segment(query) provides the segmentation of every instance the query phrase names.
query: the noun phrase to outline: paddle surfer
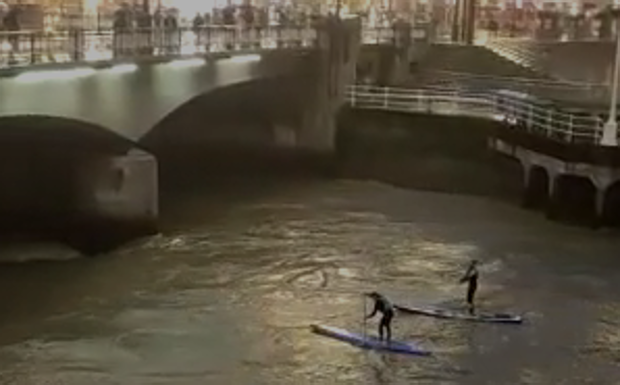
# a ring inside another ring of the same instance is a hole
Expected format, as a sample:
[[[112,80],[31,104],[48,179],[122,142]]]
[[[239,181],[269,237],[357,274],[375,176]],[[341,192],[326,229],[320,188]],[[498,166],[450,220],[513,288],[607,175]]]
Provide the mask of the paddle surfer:
[[[391,339],[391,322],[394,315],[394,310],[393,306],[384,296],[377,292],[373,292],[366,295],[371,298],[375,301],[374,309],[371,314],[367,315],[366,318],[367,319],[374,317],[377,312],[382,312],[382,317],[379,323],[378,332],[379,330],[379,339],[383,341],[384,331],[385,328],[388,343]]]
[[[470,314],[474,315],[475,309],[474,301],[478,285],[478,279],[479,273],[477,268],[478,262],[477,260],[472,260],[469,265],[465,275],[461,278],[459,282],[463,283],[467,282],[468,284],[466,295],[466,300],[469,310]]]

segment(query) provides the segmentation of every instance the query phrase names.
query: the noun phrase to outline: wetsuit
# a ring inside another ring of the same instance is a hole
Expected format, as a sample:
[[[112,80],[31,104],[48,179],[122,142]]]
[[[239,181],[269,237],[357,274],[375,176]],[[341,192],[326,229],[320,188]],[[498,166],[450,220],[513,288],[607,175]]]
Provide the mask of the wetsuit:
[[[394,309],[392,305],[386,298],[381,296],[375,298],[375,305],[373,310],[371,314],[366,317],[371,318],[378,312],[382,312],[382,317],[379,323],[378,332],[379,330],[379,337],[382,341],[384,334],[383,332],[385,328],[388,342],[391,340],[391,322],[394,315]]]
[[[464,277],[461,279],[461,283],[467,282],[468,286],[466,296],[466,301],[468,305],[470,313],[473,314],[474,312],[474,305],[475,295],[477,290],[478,284],[478,279],[479,273],[474,263],[468,269]]]

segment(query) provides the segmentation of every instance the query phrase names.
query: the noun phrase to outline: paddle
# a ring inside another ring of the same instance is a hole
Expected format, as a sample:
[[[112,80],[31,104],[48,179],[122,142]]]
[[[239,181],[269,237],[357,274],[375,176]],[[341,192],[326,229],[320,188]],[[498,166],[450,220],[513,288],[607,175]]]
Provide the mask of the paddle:
[[[366,341],[367,336],[366,327],[366,321],[367,323],[366,316],[367,311],[366,302],[366,296],[364,293],[362,297],[363,301],[363,312],[362,317],[363,323],[362,321],[363,327],[363,336]]]

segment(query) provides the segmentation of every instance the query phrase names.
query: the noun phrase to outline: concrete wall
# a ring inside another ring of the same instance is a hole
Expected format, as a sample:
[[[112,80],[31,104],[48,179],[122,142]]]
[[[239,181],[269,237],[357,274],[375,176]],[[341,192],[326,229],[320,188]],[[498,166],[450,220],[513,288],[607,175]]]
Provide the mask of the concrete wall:
[[[611,42],[601,41],[582,41],[578,42],[538,43],[538,48],[541,53],[540,58],[540,65],[553,76],[565,79],[579,82],[598,83],[609,84],[612,79],[612,73],[614,58],[615,43]]]
[[[620,226],[620,169],[617,149],[612,153],[610,149],[602,149],[597,153],[596,148],[585,149],[577,148],[560,151],[558,142],[537,148],[547,148],[570,158],[580,157],[594,160],[588,163],[560,159],[498,138],[498,132],[513,131],[499,122],[470,118],[398,113],[377,111],[359,111],[348,109],[341,114],[337,142],[340,175],[350,178],[375,179],[402,186],[438,191],[499,196],[522,202],[522,207],[540,209],[550,219],[593,226]]]
[[[520,166],[517,161],[494,155],[487,147],[487,138],[493,131],[498,123],[481,119],[448,117],[432,115],[396,113],[389,112],[347,109],[343,111],[339,121],[338,144],[339,175],[349,178],[374,179],[400,186],[426,190],[502,197],[509,200],[518,201],[522,179]]]

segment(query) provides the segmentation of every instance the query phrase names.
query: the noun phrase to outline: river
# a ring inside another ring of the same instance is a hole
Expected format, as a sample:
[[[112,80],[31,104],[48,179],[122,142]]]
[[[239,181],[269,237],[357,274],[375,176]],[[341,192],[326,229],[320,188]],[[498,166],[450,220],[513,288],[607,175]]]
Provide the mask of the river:
[[[620,240],[615,231],[595,231],[548,222],[539,214],[485,198],[405,190],[374,182],[335,180],[310,180],[290,182],[255,182],[255,186],[231,186],[229,190],[188,197],[167,212],[164,234],[134,243],[106,256],[78,259],[65,249],[45,246],[5,251],[0,269],[0,384],[130,384],[134,385],[266,384],[615,384],[620,383]],[[528,320],[523,326],[483,325],[398,314],[393,338],[415,342],[436,352],[433,358],[406,357],[365,351],[310,333],[308,325],[316,322],[360,331],[363,291],[379,290],[396,302],[458,305],[464,289],[456,283],[469,259],[481,259],[480,304],[487,310],[521,312]]]

